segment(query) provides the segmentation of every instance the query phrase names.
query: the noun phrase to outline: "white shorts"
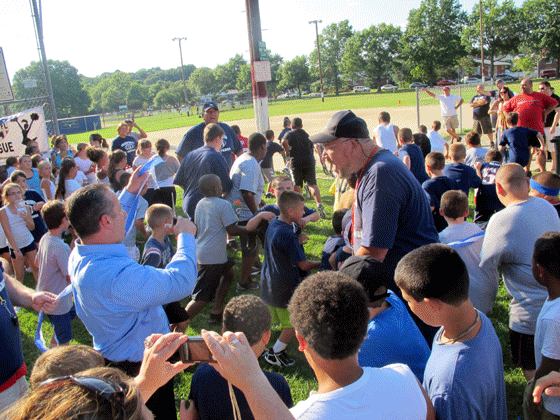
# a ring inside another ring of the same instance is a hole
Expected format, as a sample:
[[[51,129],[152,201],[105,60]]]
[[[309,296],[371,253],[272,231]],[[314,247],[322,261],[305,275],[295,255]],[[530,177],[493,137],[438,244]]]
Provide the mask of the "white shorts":
[[[553,152],[557,149],[555,147],[555,143],[549,141],[553,138],[560,135],[560,130],[557,126],[554,131],[553,134],[550,134],[550,127],[545,127],[545,137],[547,144],[547,150],[551,152]]]

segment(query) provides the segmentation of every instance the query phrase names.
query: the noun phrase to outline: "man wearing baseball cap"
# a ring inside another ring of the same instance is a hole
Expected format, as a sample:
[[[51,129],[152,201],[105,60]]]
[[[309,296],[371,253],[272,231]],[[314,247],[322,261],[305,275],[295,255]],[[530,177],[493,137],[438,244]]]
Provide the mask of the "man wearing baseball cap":
[[[204,122],[194,126],[184,135],[176,150],[176,154],[179,162],[191,151],[203,146],[204,144],[203,133],[206,126],[211,123],[216,123],[221,126],[225,133],[223,140],[222,146],[220,151],[226,160],[229,169],[234,161],[232,153],[239,157],[243,152],[241,144],[237,136],[228,124],[218,122],[219,116],[219,110],[217,104],[213,102],[209,102],[204,105],[202,115]]]

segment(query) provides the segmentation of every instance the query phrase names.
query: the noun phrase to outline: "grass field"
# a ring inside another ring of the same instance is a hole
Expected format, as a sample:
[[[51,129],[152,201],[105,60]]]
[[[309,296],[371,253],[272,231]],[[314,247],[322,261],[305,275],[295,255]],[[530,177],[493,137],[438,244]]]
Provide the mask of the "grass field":
[[[512,367],[508,343],[508,300],[502,283],[492,314],[491,319],[504,349],[504,361],[509,419],[517,419],[522,413],[521,403],[525,381],[520,370]],[[305,230],[309,237],[309,241],[305,246],[305,251],[309,259],[320,259],[323,245],[327,237],[333,235],[330,218],[332,215],[333,197],[327,194],[333,179],[323,175],[318,168],[317,174],[319,187],[324,195],[323,202],[327,211],[328,216],[327,220],[320,220],[316,223],[310,223]],[[280,371],[287,379],[292,391],[294,402],[307,398],[309,391],[316,389],[317,385],[315,378],[302,353],[298,352],[295,340],[287,348],[288,353],[297,361],[293,367],[277,370],[261,362],[262,368]],[[37,323],[37,314],[28,310],[21,310],[19,315],[22,332],[25,359],[30,370],[40,353],[34,345],[34,336]],[[190,382],[195,366],[176,377],[175,388],[177,403],[181,399],[186,399],[189,391]],[[190,335],[199,335],[202,328],[209,329],[207,319],[211,309],[211,304],[192,321],[187,332]],[[91,338],[80,320],[76,318],[73,323],[74,335],[73,343],[78,344],[92,345]],[[52,328],[49,322],[45,321],[43,329],[47,344],[52,334]],[[231,256],[235,257],[237,263],[235,267],[237,281],[240,273],[240,254],[229,251]],[[30,288],[35,286],[31,274],[27,274],[25,281]],[[280,331],[274,329],[270,343],[275,342]],[[177,211],[182,214],[181,201],[177,200]],[[474,214],[474,205],[471,193],[471,214]],[[307,206],[315,207],[313,200],[307,200]],[[229,297],[236,295],[234,286],[231,288]],[[186,304],[189,299],[185,299],[182,303]],[[219,331],[216,326],[214,330]]]

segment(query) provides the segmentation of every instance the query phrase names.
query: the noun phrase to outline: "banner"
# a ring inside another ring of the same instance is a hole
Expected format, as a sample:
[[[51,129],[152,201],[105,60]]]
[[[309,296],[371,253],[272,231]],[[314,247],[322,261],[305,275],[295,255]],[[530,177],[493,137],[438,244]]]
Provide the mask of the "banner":
[[[6,158],[13,156],[18,157],[25,154],[25,149],[30,141],[37,141],[41,152],[47,152],[49,149],[49,139],[42,106],[30,109],[20,113],[0,118],[0,161],[4,162]]]

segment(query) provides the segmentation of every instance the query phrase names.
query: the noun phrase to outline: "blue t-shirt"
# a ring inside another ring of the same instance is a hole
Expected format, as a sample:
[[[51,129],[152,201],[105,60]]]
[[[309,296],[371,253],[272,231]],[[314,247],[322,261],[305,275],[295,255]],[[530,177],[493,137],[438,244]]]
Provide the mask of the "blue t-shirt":
[[[538,131],[523,127],[512,127],[503,132],[499,145],[502,146],[509,145],[509,152],[508,163],[517,163],[524,167],[529,163],[530,155],[529,147],[540,147],[540,142],[537,137]]]
[[[267,152],[265,156],[260,163],[261,168],[272,168],[272,158],[275,153],[279,153],[284,152],[284,148],[279,144],[272,141],[267,141],[266,145],[267,147]]]
[[[475,95],[471,100],[470,102],[471,104],[476,101],[481,100],[486,100],[487,104],[480,106],[477,107],[473,107],[473,119],[475,120],[479,120],[489,115],[488,113],[490,106],[491,100],[490,96],[484,95]]]
[[[497,195],[495,183],[495,177],[498,170],[501,167],[501,163],[496,161],[492,161],[483,164],[481,168],[482,182],[478,189],[476,194],[475,207],[475,212],[490,212],[504,208]]]
[[[136,156],[136,151],[138,144],[137,140],[134,137],[126,135],[124,138],[119,136],[112,140],[111,151],[120,150],[124,151],[127,155],[127,165],[131,167]]]
[[[413,174],[420,184],[429,179],[429,177],[425,170],[424,157],[422,151],[418,145],[411,143],[405,145],[399,149],[398,153],[401,160],[406,156],[410,156],[410,164],[411,162],[410,170]]]
[[[445,166],[442,172],[445,176],[456,182],[456,188],[464,192],[468,197],[470,188],[477,188],[481,185],[481,180],[478,176],[475,169],[469,166],[462,163],[450,163]]]
[[[484,419],[507,420],[507,402],[506,398],[502,351],[500,343],[491,323],[485,315],[479,312],[482,324],[477,336],[469,341],[451,344],[437,344],[437,340],[441,335],[443,328],[438,331],[434,340],[430,357],[425,368],[423,384],[435,408],[436,416],[439,420],[464,419]]]
[[[358,352],[358,359],[360,367],[382,367],[389,364],[398,363],[406,364],[421,382],[423,381],[424,371],[430,352],[427,342],[412,319],[405,305],[397,295],[389,290],[390,296],[385,299],[391,306],[374,317],[368,324],[367,335]]]
[[[188,216],[193,220],[196,206],[203,196],[198,187],[199,180],[203,175],[210,174],[215,174],[220,178],[223,192],[228,192],[232,189],[233,185],[229,175],[229,169],[223,155],[212,148],[208,146],[203,146],[190,153],[183,159],[173,182],[184,190],[183,201],[183,209]]]
[[[430,200],[430,206],[435,208],[432,212],[437,232],[440,232],[448,226],[444,218],[440,214],[439,209],[440,211],[441,196],[447,191],[456,189],[456,183],[446,176],[442,176],[429,179],[422,184],[422,186],[429,196]]]
[[[32,168],[33,176],[30,178],[26,178],[27,180],[27,186],[29,190],[32,190],[36,192],[41,196],[41,200],[39,201],[45,201],[43,196],[42,195],[42,191],[40,185],[40,181],[41,183],[40,177],[36,168]]]
[[[340,248],[345,246],[345,241],[342,235],[337,236],[332,236],[328,238],[325,243],[322,251],[322,255],[320,269],[323,270],[333,270],[329,262],[329,259],[333,253],[337,251]]]
[[[290,131],[292,130],[291,127],[285,127],[280,133],[277,140],[282,141],[284,136]]]
[[[204,142],[203,133],[207,123],[203,122],[188,130],[186,134],[183,137],[176,150],[176,154],[183,159],[190,152],[203,146],[204,146]],[[233,158],[232,153],[237,154],[242,152],[243,150],[242,146],[237,136],[230,126],[224,123],[220,122],[218,124],[225,132],[220,152],[223,156],[227,163],[228,171],[232,167],[234,159]]]
[[[200,364],[193,375],[188,399],[193,401],[197,410],[200,420],[233,420],[234,416],[227,382],[214,368],[207,364]],[[285,378],[279,373],[263,370],[264,374],[273,388],[287,407],[291,408],[293,404],[290,388]],[[246,420],[252,420],[254,417],[251,411],[244,395],[239,389],[233,386],[234,393],[240,410],[241,419]]]
[[[297,234],[293,231],[293,227],[278,219],[273,219],[270,223],[265,235],[264,250],[264,258],[261,272],[260,289],[260,296],[263,301],[271,306],[279,308],[286,308],[293,293],[300,282],[300,276],[298,262],[306,260],[306,256],[302,247],[299,243]]]
[[[164,243],[159,242],[151,236],[146,242],[144,248],[142,260],[142,265],[146,265],[158,268],[165,268],[172,258],[174,254],[174,250],[171,244],[168,236],[165,236]]]

